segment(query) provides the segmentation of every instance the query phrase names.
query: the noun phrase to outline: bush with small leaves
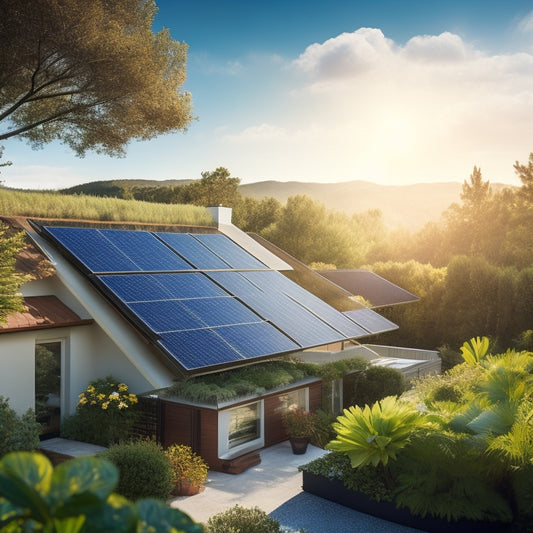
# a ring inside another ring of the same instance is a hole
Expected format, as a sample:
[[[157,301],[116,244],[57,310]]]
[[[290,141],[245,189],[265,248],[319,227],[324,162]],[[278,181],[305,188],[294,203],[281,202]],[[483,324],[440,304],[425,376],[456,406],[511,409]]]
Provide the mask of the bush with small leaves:
[[[118,469],[120,474],[116,492],[130,499],[135,500],[142,498],[152,498],[164,500],[169,497],[174,486],[172,469],[170,463],[161,446],[152,440],[138,440],[114,445],[99,455],[113,463]]]
[[[20,418],[16,413],[9,405],[9,399],[0,396],[0,457],[11,451],[31,451],[36,449],[39,444],[40,424],[36,421],[34,411],[29,408]]]
[[[278,521],[268,516],[264,511],[257,507],[250,508],[246,508],[237,505],[225,511],[212,516],[207,523],[206,533],[283,533]]]

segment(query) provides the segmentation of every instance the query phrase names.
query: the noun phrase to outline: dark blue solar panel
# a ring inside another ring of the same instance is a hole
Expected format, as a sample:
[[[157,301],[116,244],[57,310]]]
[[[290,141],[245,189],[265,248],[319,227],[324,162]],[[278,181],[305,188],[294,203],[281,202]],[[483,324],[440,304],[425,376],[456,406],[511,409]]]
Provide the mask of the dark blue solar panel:
[[[204,270],[207,269],[228,269],[229,265],[208,249],[191,235],[187,234],[171,233],[155,233],[159,238],[198,269]]]
[[[333,328],[339,331],[348,338],[363,336],[369,334],[366,330],[325,302],[284,276],[280,273],[275,271],[263,271],[259,272],[246,272],[242,275],[255,284],[264,289],[270,288],[271,291],[280,291],[282,292],[317,316]]]
[[[225,296],[228,294],[215,284],[207,277],[203,274],[199,272],[184,273],[153,274],[153,278],[159,283],[165,287],[171,298],[177,299],[198,298],[221,296]]]
[[[114,245],[134,262],[143,271],[167,271],[192,270],[192,266],[185,261],[157,239],[155,236],[150,233],[143,231],[109,230],[101,230],[101,233]]]
[[[128,304],[133,313],[149,326],[151,330],[158,333],[172,331],[176,331],[200,328],[205,327],[205,324],[197,317],[192,314],[177,300],[166,300],[168,301],[146,302],[139,302]]]
[[[200,329],[187,331],[166,333],[162,334],[159,343],[176,361],[187,370],[191,370],[209,367],[215,365],[228,363],[245,360],[233,347],[232,347],[213,331],[209,329]]]
[[[102,272],[139,271],[139,267],[100,233],[98,229],[82,228],[52,227],[46,227],[45,229],[84,266],[93,273]]]
[[[145,274],[122,274],[120,275],[101,275],[97,277],[102,283],[124,302],[146,301],[153,300],[164,300],[172,298],[171,293],[165,288],[163,284],[157,282],[153,275]]]
[[[305,348],[346,340],[346,336],[333,329],[325,322],[281,292],[265,287],[265,290],[261,290],[253,283],[245,279],[244,275],[238,272],[214,272],[207,274],[252,308],[258,315],[274,324],[298,343]]]
[[[194,237],[230,265],[233,269],[266,269],[267,267],[246,251],[224,235],[220,234],[196,234]]]
[[[220,297],[218,298],[212,298],[192,299],[183,301],[183,305],[187,308],[209,326],[216,326],[254,322],[262,320],[252,311],[235,298],[229,297]]]
[[[352,320],[373,334],[394,330],[398,328],[398,326],[384,317],[380,315],[371,309],[361,309],[345,312],[344,314]]]
[[[298,350],[301,348],[277,329],[270,324],[265,322],[260,323],[242,324],[217,328],[216,331],[219,335],[240,352],[245,358],[251,358]]]

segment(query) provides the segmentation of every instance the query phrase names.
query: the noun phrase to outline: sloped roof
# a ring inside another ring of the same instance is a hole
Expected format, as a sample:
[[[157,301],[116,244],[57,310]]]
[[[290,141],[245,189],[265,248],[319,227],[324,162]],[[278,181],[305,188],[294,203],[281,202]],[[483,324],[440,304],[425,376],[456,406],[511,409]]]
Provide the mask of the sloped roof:
[[[28,311],[12,313],[7,317],[7,323],[0,323],[0,334],[18,331],[41,329],[46,329],[71,326],[87,325],[95,322],[91,319],[81,319],[77,314],[64,304],[56,297],[52,295],[45,296],[24,297],[24,304]]]
[[[46,226],[36,224],[35,229],[79,271],[108,301],[179,369],[194,373],[245,364],[257,360],[336,342],[364,337],[373,333],[355,320],[338,311],[281,274],[265,265],[226,236],[219,233],[177,233]]]
[[[420,300],[417,296],[374,273],[368,270],[359,269],[357,270],[323,270],[319,272],[322,276],[351,293],[352,295],[361,296],[375,308],[413,302]]]

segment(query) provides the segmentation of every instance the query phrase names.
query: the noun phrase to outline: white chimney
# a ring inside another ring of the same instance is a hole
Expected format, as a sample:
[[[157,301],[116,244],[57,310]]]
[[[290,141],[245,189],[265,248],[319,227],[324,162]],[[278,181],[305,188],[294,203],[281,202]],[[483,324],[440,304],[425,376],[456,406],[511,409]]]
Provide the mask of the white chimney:
[[[212,207],[207,207],[207,209],[218,226],[223,225],[232,225],[232,208],[228,207],[218,206],[214,206]]]

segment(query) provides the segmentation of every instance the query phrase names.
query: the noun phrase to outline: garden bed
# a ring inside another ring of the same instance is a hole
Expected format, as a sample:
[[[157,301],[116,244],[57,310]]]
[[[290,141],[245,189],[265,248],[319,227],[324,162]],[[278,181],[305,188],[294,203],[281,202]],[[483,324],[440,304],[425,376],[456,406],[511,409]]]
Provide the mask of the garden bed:
[[[348,507],[366,514],[369,514],[382,519],[432,533],[502,533],[510,531],[510,524],[498,522],[475,522],[468,520],[462,520],[450,522],[442,519],[429,517],[424,518],[413,515],[405,508],[397,508],[394,503],[385,501],[379,502],[362,493],[356,492],[346,488],[340,480],[329,478],[303,470],[303,490],[309,493]]]

